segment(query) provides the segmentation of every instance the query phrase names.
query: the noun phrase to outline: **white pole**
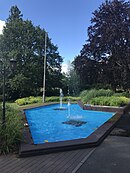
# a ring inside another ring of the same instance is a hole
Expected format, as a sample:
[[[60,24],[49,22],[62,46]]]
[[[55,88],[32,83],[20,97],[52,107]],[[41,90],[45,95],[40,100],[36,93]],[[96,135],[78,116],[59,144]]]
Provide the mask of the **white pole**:
[[[46,49],[47,37],[47,33],[45,31],[45,44],[44,57],[44,68],[43,81],[43,104],[45,101],[45,89],[46,75]]]

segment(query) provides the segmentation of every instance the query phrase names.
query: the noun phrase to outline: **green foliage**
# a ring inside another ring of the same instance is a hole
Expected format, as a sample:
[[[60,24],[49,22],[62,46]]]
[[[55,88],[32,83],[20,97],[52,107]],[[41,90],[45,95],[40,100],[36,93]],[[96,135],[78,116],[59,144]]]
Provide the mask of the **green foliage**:
[[[66,96],[67,97],[63,97],[62,101],[64,102],[68,102],[69,98],[70,99],[72,103],[73,102],[80,100],[80,97],[78,97]],[[57,97],[53,96],[51,97],[46,97],[46,102],[59,102],[60,98],[61,97]]]
[[[14,99],[25,97],[32,95],[36,96],[40,95],[41,88],[43,87],[43,67],[44,63],[43,59],[45,51],[45,35],[46,31],[38,26],[33,25],[32,21],[28,20],[24,20],[20,10],[15,6],[11,7],[9,16],[6,22],[6,25],[3,30],[3,34],[0,38],[0,55],[1,59],[5,62],[5,65],[9,64],[9,60],[13,58],[17,61],[16,67],[12,71],[6,68],[6,90],[7,98]],[[48,95],[55,94],[55,88],[62,88],[61,80],[62,76],[61,71],[61,64],[63,60],[58,51],[58,46],[54,45],[48,35],[47,36],[46,57],[47,61],[46,66],[46,94]],[[1,88],[1,82],[0,87]],[[0,93],[1,95],[1,89]]]
[[[15,103],[16,103],[20,106],[29,104],[38,103],[42,103],[42,97],[38,97],[30,96],[31,97],[21,98],[16,100]]]
[[[101,89],[103,89],[108,90],[106,89],[111,89],[111,85],[109,84],[105,84],[104,86],[104,83],[97,83],[93,85],[92,84],[91,88],[94,88],[98,90]]]
[[[121,106],[125,105],[130,102],[130,99],[128,98],[126,98],[130,96],[129,93],[125,92],[119,93],[114,93],[112,90],[108,89],[107,90],[103,89],[95,90],[97,89],[92,89],[90,90],[86,90],[82,91],[80,95],[81,99],[84,103],[88,103],[94,105],[111,106]]]
[[[80,87],[80,78],[77,72],[74,68],[73,64],[69,64],[68,79],[68,86],[69,94],[74,96],[78,96],[79,95]]]
[[[85,56],[80,56],[80,55],[76,57],[73,63],[74,65],[74,69],[76,70],[77,74],[80,78],[80,87],[83,91],[86,87],[88,89],[92,87],[92,85],[96,85],[98,82],[99,66],[97,62]]]
[[[47,102],[59,102],[59,97],[57,96],[52,96],[50,97],[46,97],[45,100]]]
[[[130,99],[122,96],[120,97],[115,97],[113,96],[110,103],[110,106],[123,106],[129,103],[130,101]]]
[[[88,28],[88,38],[85,45],[83,47],[79,56],[74,59],[75,68],[78,72],[80,76],[82,89],[88,88],[93,86],[98,83],[102,84],[101,83],[105,86],[109,84],[112,89],[116,91],[116,89],[120,89],[127,90],[130,88],[130,70],[129,66],[130,62],[129,38],[130,32],[129,25],[130,27],[130,12],[129,14],[130,8],[130,1],[120,0],[106,0],[100,5],[98,9],[94,11],[91,20],[91,24]]]
[[[81,99],[88,94],[89,90],[83,90],[80,94]]]
[[[89,102],[90,104],[95,105],[108,106],[110,106],[110,97],[106,97],[102,96],[103,97],[98,97],[92,98]]]
[[[31,84],[31,79],[30,79],[26,77],[22,74],[18,74],[16,75],[11,79],[8,80],[8,92],[11,97],[11,99],[15,99],[19,97],[26,96],[27,96],[31,93],[33,93],[33,90],[35,92],[32,88],[31,86],[30,88]]]
[[[6,107],[6,126],[3,130],[2,128],[2,124],[0,122],[0,154],[3,153],[8,153],[13,151],[17,151],[16,150],[20,141],[22,137],[22,129],[23,127],[21,117],[21,113],[16,105],[14,107],[14,103],[13,105],[9,104],[7,104]],[[0,119],[2,119],[2,111],[0,108]]]
[[[66,96],[67,97],[63,97],[62,100],[64,102],[68,102],[69,98],[71,102],[74,102],[80,100],[80,97]],[[46,97],[46,102],[59,102],[60,98],[61,97],[57,97],[53,96],[51,97]]]
[[[65,97],[63,100],[67,102],[68,100],[69,98],[71,102],[76,102],[82,98],[78,97],[68,96],[69,97]]]
[[[42,103],[42,97],[38,97],[30,96],[31,97],[21,98],[16,100],[15,103],[16,103],[20,106],[25,105],[36,103]],[[60,97],[56,96],[50,96],[52,97],[47,97],[45,98],[45,102],[49,103],[50,102],[59,102],[60,101]],[[75,97],[69,96],[67,97],[63,97],[63,102],[67,102],[70,98],[71,102],[74,102],[80,100],[80,97]]]
[[[85,90],[81,92],[80,96],[83,102],[85,103],[89,102],[92,98],[103,96],[108,96],[106,97],[111,96],[115,93],[111,90],[109,89],[106,90],[104,89],[95,90],[97,89],[93,89],[89,90]]]
[[[4,96],[0,95],[0,102],[2,102],[3,97]]]
[[[123,106],[129,103],[130,101],[130,99],[125,97],[120,97],[112,96],[110,97],[96,97],[91,99],[89,103],[93,105],[97,105],[108,106]]]
[[[130,98],[130,93],[126,92],[119,92],[121,93],[117,92],[119,93],[114,93],[113,96],[118,96],[116,97],[122,96],[126,96],[124,97]]]

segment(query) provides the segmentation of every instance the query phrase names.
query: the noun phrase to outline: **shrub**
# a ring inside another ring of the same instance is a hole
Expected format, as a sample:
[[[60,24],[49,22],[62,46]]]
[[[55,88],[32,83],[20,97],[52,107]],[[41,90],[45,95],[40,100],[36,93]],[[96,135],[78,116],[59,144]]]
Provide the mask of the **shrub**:
[[[130,99],[125,97],[118,97],[113,96],[109,97],[96,97],[92,99],[91,99],[89,103],[93,105],[97,105],[110,106],[123,106],[129,103],[130,101]]]
[[[28,99],[28,103],[27,104],[40,103],[42,102],[42,97],[38,97],[30,96]]]
[[[20,98],[22,99],[18,99],[14,102],[21,106],[22,105],[26,105],[28,103],[27,98]]]
[[[83,102],[85,103],[92,99],[92,98],[96,97],[97,90],[95,89],[90,89],[92,90],[87,90],[81,93],[81,95],[80,95]]]
[[[70,99],[73,103],[73,101],[77,101],[80,100],[80,97],[76,97],[68,96],[67,97],[63,97],[62,100],[64,102],[66,102]],[[57,97],[53,96],[51,97],[46,97],[46,102],[59,102],[60,101],[60,97]]]
[[[101,105],[104,106],[102,105],[110,106],[110,97],[105,97],[101,96],[103,97],[96,97],[91,99],[89,103],[93,105]]]
[[[45,100],[47,102],[59,102],[59,97],[57,96],[52,96],[50,97],[46,97]]]
[[[20,114],[22,113],[17,109],[19,108],[13,105],[8,105],[10,104],[6,105],[6,126],[3,130],[2,125],[2,123],[0,123],[0,154],[3,153],[8,153],[12,151],[15,151],[17,148],[20,141],[22,137],[22,129],[23,125]],[[2,117],[2,110],[0,110],[0,120]]]
[[[114,93],[112,90],[108,89],[107,90],[103,89],[95,90],[97,89],[92,89],[90,90],[86,90],[82,92],[81,92],[80,96],[82,100],[84,103],[88,102],[93,98],[98,97],[105,96],[109,97],[107,96],[112,96]]]
[[[86,95],[87,95],[90,90],[83,90],[80,94],[81,99],[82,98]]]
[[[129,103],[130,101],[130,99],[122,96],[120,97],[113,97],[115,96],[111,97],[110,106],[123,106]]]
[[[119,93],[114,93],[113,96],[119,96],[117,97],[123,96],[129,98],[130,96],[130,94],[127,92],[123,92]]]
[[[20,106],[29,104],[38,103],[42,103],[42,97],[38,97],[30,96],[31,97],[21,98],[16,100],[15,103],[16,103]]]
[[[21,98],[16,100],[15,103],[16,103],[20,106],[29,104],[38,103],[42,103],[42,97],[37,97],[29,96],[31,97]],[[60,101],[60,97],[58,96],[53,96],[49,97],[46,97],[45,100],[47,102],[59,102]],[[67,102],[69,98],[72,102],[74,101],[76,101],[80,100],[80,97],[75,97],[70,96],[66,97],[63,97],[63,102]]]
[[[66,102],[68,102],[69,98],[71,102],[76,102],[81,99],[79,98],[81,97],[77,97],[67,96],[68,97],[63,97],[63,101]]]

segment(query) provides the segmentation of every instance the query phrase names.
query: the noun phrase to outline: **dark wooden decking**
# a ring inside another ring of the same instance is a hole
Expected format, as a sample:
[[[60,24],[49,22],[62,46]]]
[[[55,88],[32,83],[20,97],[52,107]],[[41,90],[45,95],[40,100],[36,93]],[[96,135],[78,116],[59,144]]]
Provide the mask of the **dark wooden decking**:
[[[0,172],[3,173],[8,173],[6,172],[13,173],[55,173],[67,173],[76,172],[79,167],[85,162],[90,155],[94,152],[95,148],[90,148],[88,149],[76,150],[64,152],[62,152],[50,154],[45,155],[37,156],[22,158],[18,158],[14,155],[6,156],[0,156]]]
[[[130,163],[129,165],[130,157],[130,137],[108,136],[103,142],[101,145],[95,148],[81,149],[70,151],[56,153],[37,156],[28,157],[24,158],[18,158],[14,155],[2,156],[0,156],[0,173],[129,173],[130,171]]]

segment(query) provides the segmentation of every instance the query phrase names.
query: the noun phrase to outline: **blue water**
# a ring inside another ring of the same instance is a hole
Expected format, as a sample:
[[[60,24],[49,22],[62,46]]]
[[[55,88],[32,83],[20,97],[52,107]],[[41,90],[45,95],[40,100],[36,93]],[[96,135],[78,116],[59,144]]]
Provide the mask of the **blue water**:
[[[93,111],[83,110],[76,104],[71,104],[70,109],[70,117],[68,117],[69,113],[68,114],[68,110],[55,110],[53,109],[59,107],[58,103],[53,105],[50,105],[37,108],[29,109],[30,110],[25,110],[25,112],[30,129],[34,144],[41,144],[47,142],[53,142],[69,140],[82,138],[86,138],[87,137],[114,115],[114,113],[106,112]],[[71,119],[74,119],[86,122],[88,123],[81,125],[83,126],[76,127],[72,125],[65,124],[61,123]],[[63,104],[63,107],[67,107],[67,104]]]

